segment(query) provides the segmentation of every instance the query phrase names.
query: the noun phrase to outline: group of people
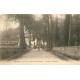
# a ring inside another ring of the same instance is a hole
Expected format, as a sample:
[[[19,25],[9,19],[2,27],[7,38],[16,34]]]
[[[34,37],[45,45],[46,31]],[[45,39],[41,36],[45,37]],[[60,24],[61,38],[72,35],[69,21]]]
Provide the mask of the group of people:
[[[33,48],[36,49],[40,50],[41,47],[43,42],[41,39],[41,35],[40,37],[39,33],[33,43]]]

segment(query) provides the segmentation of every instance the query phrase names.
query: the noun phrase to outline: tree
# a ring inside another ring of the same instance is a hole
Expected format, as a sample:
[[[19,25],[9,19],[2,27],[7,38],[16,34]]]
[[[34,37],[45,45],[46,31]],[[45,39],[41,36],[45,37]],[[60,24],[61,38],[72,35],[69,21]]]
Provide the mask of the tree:
[[[19,41],[20,45],[19,43],[20,49],[22,49],[22,50],[26,48],[26,45],[24,33],[24,20],[25,16],[21,14],[15,14],[15,20],[17,18],[19,22],[20,36],[19,34],[20,40],[19,38],[20,43]]]
[[[64,34],[65,40],[65,46],[68,46],[69,38],[70,33],[69,35],[70,31],[69,33],[70,26],[70,22],[71,16],[70,14],[66,14],[65,17],[65,22],[64,26],[65,36]]]
[[[50,51],[52,49],[54,44],[55,44],[55,30],[54,19],[54,15],[48,14],[44,14],[42,19],[43,19],[44,24],[45,24],[44,26],[45,30],[44,28],[45,31],[43,32],[46,32],[46,36],[45,34],[47,42],[47,47]]]
[[[26,47],[25,39],[24,32],[24,27],[25,25],[29,30],[29,27],[27,25],[31,24],[30,23],[30,19],[29,21],[30,17],[29,19],[30,15],[26,14],[8,14],[7,16],[9,20],[11,18],[15,20],[18,20],[19,24],[20,36],[19,35],[20,39],[20,47],[21,49],[25,49]]]
[[[59,40],[59,32],[58,21],[58,15],[56,15],[55,20],[55,45],[56,47]]]
[[[72,46],[77,45],[79,45],[80,41],[80,15],[79,14],[76,14],[72,15],[72,17],[71,24],[72,22],[71,28],[72,26],[71,31],[71,38],[70,42]]]
[[[69,34],[68,45],[69,47],[71,44],[71,34],[72,22],[72,15],[70,13],[70,18],[69,29]]]
[[[34,28],[34,20],[35,22],[34,17],[32,14],[26,14],[28,15],[24,15],[24,24],[27,31],[28,29],[29,33],[29,46],[31,49],[31,33],[33,32]]]
[[[77,38],[78,45],[79,47],[80,43],[80,15],[77,15],[76,28],[77,26],[77,32],[78,40]]]
[[[48,22],[49,24],[49,19],[48,14],[43,14],[42,17],[43,15],[42,20],[44,28],[44,33],[45,31],[44,36],[45,40],[46,38],[47,43],[47,47],[49,47],[49,36],[48,38],[49,34],[49,26]]]
[[[52,19],[52,15],[51,14],[47,15],[49,16],[49,49],[52,49],[53,47],[53,33],[54,35],[53,31],[53,27],[54,27]]]

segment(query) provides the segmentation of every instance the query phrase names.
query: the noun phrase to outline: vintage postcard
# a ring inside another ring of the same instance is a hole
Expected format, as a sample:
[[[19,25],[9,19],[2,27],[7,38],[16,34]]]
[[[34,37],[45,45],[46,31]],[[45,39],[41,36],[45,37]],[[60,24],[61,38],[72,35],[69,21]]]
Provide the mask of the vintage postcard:
[[[0,14],[0,64],[80,64],[80,29],[80,14]]]

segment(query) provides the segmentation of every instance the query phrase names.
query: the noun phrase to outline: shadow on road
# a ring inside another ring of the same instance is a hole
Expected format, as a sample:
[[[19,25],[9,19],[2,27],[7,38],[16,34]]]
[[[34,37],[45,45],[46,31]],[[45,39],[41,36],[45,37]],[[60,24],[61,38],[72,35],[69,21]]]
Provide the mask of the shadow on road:
[[[26,50],[21,51],[23,50],[13,51],[15,52],[9,52],[9,51],[5,53],[4,52],[1,56],[1,60],[9,60],[21,58],[24,54],[29,52],[31,50],[29,49],[24,49]]]
[[[71,59],[66,56],[58,52],[53,51],[52,54],[53,54],[57,57],[63,60],[69,61]]]

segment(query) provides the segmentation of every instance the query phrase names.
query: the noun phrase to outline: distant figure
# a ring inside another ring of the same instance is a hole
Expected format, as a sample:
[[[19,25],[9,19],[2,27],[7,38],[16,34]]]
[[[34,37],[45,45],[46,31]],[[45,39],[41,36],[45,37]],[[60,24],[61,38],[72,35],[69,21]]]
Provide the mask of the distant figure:
[[[37,36],[37,40],[38,52],[40,50],[41,42],[41,37],[39,33]]]

